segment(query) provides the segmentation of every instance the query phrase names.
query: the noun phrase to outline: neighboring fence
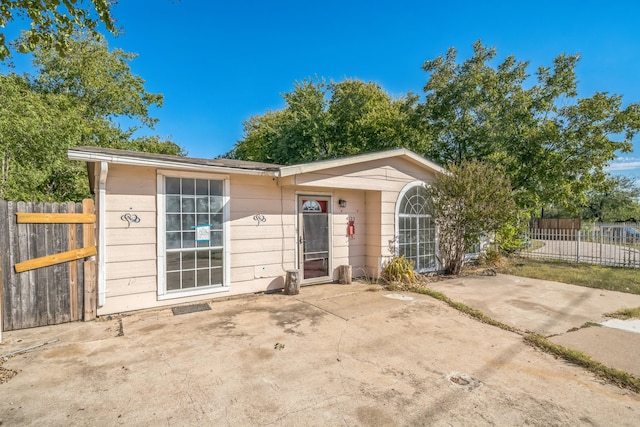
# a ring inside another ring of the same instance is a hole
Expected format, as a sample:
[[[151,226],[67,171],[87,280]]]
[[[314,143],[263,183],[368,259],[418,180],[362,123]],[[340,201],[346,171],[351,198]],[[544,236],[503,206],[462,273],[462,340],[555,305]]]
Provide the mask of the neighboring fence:
[[[557,230],[572,230],[581,229],[581,218],[538,218],[531,220],[530,227],[532,229]]]
[[[86,219],[93,216],[93,200],[86,200],[82,203],[46,203],[16,202],[0,200],[0,294],[2,329],[6,331],[62,323],[89,318],[95,314],[95,261],[83,262],[82,258],[95,252],[94,221]],[[68,215],[68,213],[83,213],[92,215]]]
[[[543,229],[531,228],[526,237],[526,246],[518,253],[522,256],[532,258],[553,259],[559,259],[576,262],[580,262],[612,266],[619,266],[640,268],[640,223],[584,223],[580,230],[562,229]]]

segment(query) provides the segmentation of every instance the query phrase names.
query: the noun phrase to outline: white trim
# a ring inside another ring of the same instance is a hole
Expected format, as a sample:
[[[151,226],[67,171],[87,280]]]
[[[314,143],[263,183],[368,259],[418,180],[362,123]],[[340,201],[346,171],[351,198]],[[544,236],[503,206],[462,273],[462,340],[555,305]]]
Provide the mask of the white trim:
[[[223,174],[218,174],[202,172],[181,171],[170,169],[157,169],[156,173],[166,176],[180,178],[185,178],[223,180],[229,180],[229,175],[225,173]],[[224,172],[229,172],[228,170]]]
[[[166,251],[165,217],[166,213],[165,192],[165,177],[159,169],[157,172],[157,206],[156,208],[157,218],[156,222],[157,226],[157,235],[156,239],[157,257],[157,299],[161,301],[166,292],[166,284],[165,280],[166,274]]]
[[[109,163],[160,168],[169,168],[187,171],[205,171],[213,173],[233,173],[250,175],[271,176],[277,176],[277,171],[270,171],[255,169],[251,169],[237,168],[229,166],[219,166],[185,162],[174,161],[162,159],[146,159],[123,155],[115,155],[99,153],[92,153],[70,149],[66,156],[71,160],[75,160],[89,162],[109,162]]]
[[[366,162],[396,157],[407,157],[411,160],[427,168],[439,173],[447,173],[444,168],[409,150],[404,148],[385,151],[363,154],[343,158],[321,161],[310,163],[281,167],[279,176],[284,177],[326,169]]]
[[[167,293],[157,296],[158,301],[161,301],[174,299],[190,297],[194,296],[210,294],[225,292],[230,292],[230,286],[216,286],[218,287],[203,288],[186,291]]]
[[[231,233],[230,229],[231,225],[230,196],[230,180],[228,177],[223,180],[224,187],[223,202],[223,229],[224,239],[223,243],[224,245],[223,252],[224,250],[223,261],[223,287],[229,290],[231,285]]]
[[[157,300],[165,300],[223,292],[228,292],[230,288],[230,267],[231,263],[230,255],[230,179],[228,175],[221,174],[199,173],[161,169],[156,170],[157,178],[157,267]],[[213,180],[223,180],[223,282],[222,286],[211,287],[175,292],[166,292],[166,270],[165,266],[166,248],[165,223],[166,219],[165,198],[165,177],[204,179]]]
[[[99,171],[96,168],[98,192],[97,193],[98,227],[97,237],[98,243],[97,255],[98,273],[98,307],[104,306],[106,302],[106,251],[106,225],[103,223],[106,219],[106,187],[108,171],[108,163],[101,160]]]

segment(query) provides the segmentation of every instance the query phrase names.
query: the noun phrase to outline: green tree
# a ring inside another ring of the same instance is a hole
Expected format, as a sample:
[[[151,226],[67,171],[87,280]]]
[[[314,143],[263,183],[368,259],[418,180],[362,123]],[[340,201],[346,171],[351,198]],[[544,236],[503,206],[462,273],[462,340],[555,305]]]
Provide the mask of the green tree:
[[[161,105],[162,95],[148,93],[144,88],[144,81],[132,73],[127,63],[134,57],[119,50],[109,51],[106,41],[81,36],[70,40],[69,47],[75,54],[70,58],[61,57],[57,50],[38,48],[34,53],[34,63],[38,72],[35,76],[11,74],[0,75],[0,159],[2,168],[0,178],[0,198],[19,200],[44,200],[51,201],[78,200],[90,195],[84,165],[67,160],[66,153],[70,147],[86,145],[179,155],[185,154],[174,142],[155,136],[135,137],[136,131],[153,129],[156,120],[149,115],[149,107]],[[119,123],[124,116],[132,125],[124,128]]]
[[[612,177],[607,179],[605,183],[600,189],[588,191],[586,195],[587,201],[581,210],[583,219],[605,222],[624,221],[630,219],[640,220],[640,189],[634,181],[634,180],[627,177]]]
[[[372,82],[366,83],[359,80],[347,80],[337,83],[332,83],[329,87],[331,95],[327,111],[330,118],[330,136],[332,150],[327,157],[339,157],[405,146],[419,152],[423,150],[427,140],[418,126],[416,107],[418,103],[418,97],[410,93],[398,98],[393,98],[386,93],[380,85]]]
[[[77,198],[78,194],[88,194],[88,188],[85,181],[70,178],[74,176],[78,177],[79,168],[70,168],[65,158],[65,148],[80,144],[80,130],[84,127],[79,109],[73,105],[72,100],[65,96],[39,93],[33,90],[27,80],[15,74],[0,75],[0,148],[2,167],[0,178],[0,198],[19,200],[52,200],[54,194],[60,198]]]
[[[512,195],[511,184],[508,178],[494,165],[474,160],[464,160],[459,164],[450,164],[450,173],[444,174],[427,188],[433,203],[433,211],[438,229],[440,262],[447,274],[458,274],[462,268],[465,254],[468,248],[477,243],[483,235],[495,233],[506,225],[516,223],[517,217],[517,209]]]
[[[305,80],[294,84],[293,90],[282,95],[286,105],[282,110],[268,112],[260,116],[254,116],[244,122],[244,136],[226,156],[232,158],[286,164],[294,164],[338,157],[402,146],[411,148],[422,147],[425,143],[424,134],[414,125],[420,122],[416,109],[418,98],[410,94],[399,98],[392,98],[376,83],[353,80],[327,83],[323,80]]]
[[[532,77],[527,71],[528,62],[517,61],[512,55],[494,67],[489,63],[496,58],[496,49],[484,47],[480,41],[474,44],[474,56],[457,64],[457,51],[451,48],[446,55],[425,62],[423,69],[430,74],[425,88],[426,98],[421,108],[425,123],[434,136],[434,142],[425,154],[442,164],[460,164],[463,160],[478,159],[502,166],[511,180],[519,207],[531,209],[552,205],[577,207],[584,203],[585,191],[595,188],[605,180],[605,168],[618,152],[631,151],[631,141],[640,129],[640,105],[634,102],[623,109],[621,96],[598,92],[589,98],[577,98],[575,67],[579,59],[577,55],[560,55],[555,58],[553,67],[540,67]]]
[[[94,37],[99,36],[98,27],[101,22],[108,31],[114,34],[118,32],[111,14],[111,0],[92,0],[88,1],[68,0],[0,0],[0,28],[5,28],[9,23],[22,20],[27,28],[18,40],[7,41],[4,32],[0,34],[0,60],[4,60],[11,55],[10,46],[14,44],[18,52],[25,53],[34,51],[38,47],[57,50],[60,54],[66,52],[68,48],[68,41],[75,32],[82,30],[87,31]]]

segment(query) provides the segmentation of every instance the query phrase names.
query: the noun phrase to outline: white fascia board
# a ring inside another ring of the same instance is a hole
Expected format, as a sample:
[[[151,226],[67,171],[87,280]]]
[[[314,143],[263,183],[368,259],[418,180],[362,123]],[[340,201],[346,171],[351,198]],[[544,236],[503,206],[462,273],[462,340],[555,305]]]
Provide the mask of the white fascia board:
[[[93,153],[82,151],[75,151],[71,149],[68,152],[68,159],[73,160],[89,162],[98,162],[102,161],[114,164],[123,164],[127,165],[140,166],[197,171],[204,171],[222,173],[232,173],[248,175],[271,176],[277,176],[277,172],[253,169],[247,169],[219,166],[194,164],[164,160],[144,159],[134,157],[97,153]]]
[[[380,152],[368,153],[349,157],[290,166],[285,166],[280,168],[280,177],[283,177],[300,174],[349,165],[356,163],[360,163],[379,160],[388,158],[405,156],[417,163],[439,173],[447,173],[444,168],[407,149],[403,149],[392,150]]]

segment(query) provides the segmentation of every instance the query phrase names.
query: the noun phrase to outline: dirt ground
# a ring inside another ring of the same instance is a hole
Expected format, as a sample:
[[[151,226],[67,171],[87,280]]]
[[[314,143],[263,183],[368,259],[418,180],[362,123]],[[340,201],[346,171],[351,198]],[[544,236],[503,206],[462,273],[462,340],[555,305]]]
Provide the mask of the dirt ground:
[[[0,386],[0,420],[2,425],[162,425],[349,426],[552,425],[635,426],[640,418],[640,396],[596,379],[591,373],[523,344],[521,336],[478,322],[429,297],[410,293],[371,292],[368,285],[355,284],[305,287],[298,296],[262,295],[209,303],[212,310],[178,315],[167,309],[92,322],[71,324],[4,333],[0,354],[56,339],[60,340],[9,358],[2,366],[18,374]]]

